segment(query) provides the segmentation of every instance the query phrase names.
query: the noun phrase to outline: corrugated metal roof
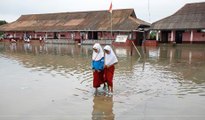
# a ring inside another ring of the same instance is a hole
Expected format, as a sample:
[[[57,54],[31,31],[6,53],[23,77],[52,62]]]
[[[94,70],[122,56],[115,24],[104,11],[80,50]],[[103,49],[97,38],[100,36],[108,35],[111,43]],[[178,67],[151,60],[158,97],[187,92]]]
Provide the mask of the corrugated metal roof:
[[[42,14],[22,15],[18,20],[14,22],[0,27],[0,31],[61,31],[80,30],[86,30],[84,31],[91,30],[102,31],[106,31],[111,29],[111,14],[107,11],[88,11],[86,12],[74,12],[58,13]],[[133,30],[138,29],[138,27],[142,25],[145,26],[150,26],[150,24],[144,21],[137,18],[136,19],[135,13],[133,9],[121,9],[119,10],[113,10],[112,18],[113,26],[112,26],[113,31],[116,30]]]
[[[152,24],[150,29],[166,30],[179,29],[205,29],[205,2],[200,2],[202,3],[191,3],[187,4],[179,10],[174,14],[166,18],[160,20]]]

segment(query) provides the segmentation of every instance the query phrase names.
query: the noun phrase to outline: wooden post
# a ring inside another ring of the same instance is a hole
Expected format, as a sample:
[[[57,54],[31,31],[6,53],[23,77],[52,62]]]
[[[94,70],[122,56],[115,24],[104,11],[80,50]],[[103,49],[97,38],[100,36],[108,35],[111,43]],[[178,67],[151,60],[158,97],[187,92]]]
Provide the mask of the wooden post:
[[[156,36],[156,40],[159,41],[159,31],[157,31]]]
[[[171,34],[171,42],[174,42],[174,31],[172,29]]]
[[[192,44],[193,40],[193,30],[191,30],[190,41]]]
[[[133,45],[131,43],[130,47],[131,45],[131,52],[130,54],[132,57],[133,53]]]
[[[132,42],[132,43],[136,50],[139,56],[141,57],[141,55],[139,51],[135,45],[133,41]]]
[[[61,33],[59,31],[58,35],[58,39],[61,39]]]
[[[37,33],[35,31],[34,36],[36,40],[37,38]]]

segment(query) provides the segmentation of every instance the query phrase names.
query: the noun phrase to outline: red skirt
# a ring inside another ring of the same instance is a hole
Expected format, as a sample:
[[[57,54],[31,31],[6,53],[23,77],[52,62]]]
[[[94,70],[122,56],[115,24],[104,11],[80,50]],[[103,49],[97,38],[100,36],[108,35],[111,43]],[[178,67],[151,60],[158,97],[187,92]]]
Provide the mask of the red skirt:
[[[115,65],[108,67],[110,68],[105,68],[104,71],[104,77],[106,78],[104,78],[108,85],[109,86],[113,87],[113,79],[115,67],[113,66]]]
[[[104,71],[99,71],[101,72],[95,71],[93,73],[93,87],[96,88],[100,87],[101,84],[104,83]]]

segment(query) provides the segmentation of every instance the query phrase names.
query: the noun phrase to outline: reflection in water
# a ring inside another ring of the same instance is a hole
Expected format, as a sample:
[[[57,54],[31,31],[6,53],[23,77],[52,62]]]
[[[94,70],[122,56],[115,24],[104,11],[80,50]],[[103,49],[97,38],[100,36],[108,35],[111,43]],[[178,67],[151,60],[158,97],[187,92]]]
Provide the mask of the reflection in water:
[[[191,45],[193,46],[188,45],[184,45],[184,46],[173,47],[165,46],[161,46],[157,48],[151,48],[147,47],[145,51],[148,51],[146,55],[148,58],[146,59],[146,63],[151,63],[156,69],[160,68],[160,72],[168,73],[169,71],[175,74],[177,76],[172,80],[178,80],[176,81],[180,84],[177,88],[177,93],[175,94],[182,95],[186,95],[193,94],[204,95],[205,91],[204,87],[205,83],[205,68],[205,50],[203,45]],[[164,79],[168,78],[168,74],[167,74]],[[161,76],[165,76],[162,73]],[[173,76],[175,75],[170,75]]]
[[[92,120],[114,120],[113,107],[113,97],[98,96],[94,96],[93,103],[93,109],[92,116]]]
[[[119,57],[126,57],[130,56],[131,53],[130,52],[129,48],[127,48],[117,47],[119,48],[115,48],[115,52],[118,56]]]
[[[11,51],[16,51],[17,50],[17,46],[16,43],[11,43],[10,47]]]
[[[30,43],[24,43],[24,49],[26,53],[28,52],[32,52],[32,45],[31,47]]]
[[[126,79],[132,78],[136,73],[136,69],[138,73],[139,72],[138,76],[144,74],[145,71],[147,74],[151,73],[156,74],[148,69],[153,69],[158,72],[161,76],[164,75],[159,73],[171,72],[177,76],[176,80],[180,83],[185,83],[182,81],[191,81],[199,84],[204,83],[205,73],[204,67],[205,67],[204,60],[205,62],[205,51],[203,46],[176,46],[178,47],[163,46],[163,45],[159,47],[142,47],[141,52],[146,54],[140,59],[138,59],[137,56],[130,57],[130,48],[114,47],[114,49],[120,61],[117,67],[116,74],[117,79],[124,79],[124,74],[127,78]],[[77,74],[79,79],[86,78],[82,80],[84,84],[87,79],[91,84],[92,77],[90,69],[90,61],[92,50],[92,46],[63,45],[55,44],[32,44],[28,43],[22,44],[12,43],[10,44],[0,44],[1,48],[1,55],[4,55],[13,59],[18,59],[16,60],[21,61],[24,66],[38,71],[46,70],[49,72],[56,71],[60,74],[67,76]],[[137,52],[132,54],[137,55]],[[138,71],[140,69],[143,71]]]

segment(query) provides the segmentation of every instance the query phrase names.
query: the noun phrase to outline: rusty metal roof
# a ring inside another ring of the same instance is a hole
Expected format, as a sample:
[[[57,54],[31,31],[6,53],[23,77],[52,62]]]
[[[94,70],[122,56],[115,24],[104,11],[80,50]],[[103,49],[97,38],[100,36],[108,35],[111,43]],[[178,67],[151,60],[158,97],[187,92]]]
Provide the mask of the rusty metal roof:
[[[191,3],[187,4],[179,10],[174,14],[170,16],[153,23],[150,29],[162,30],[183,29],[205,29],[205,2],[202,2],[198,3]]]
[[[0,27],[0,31],[93,31],[107,31],[111,29],[111,12],[110,14],[107,10],[105,11],[95,11],[75,12],[55,13],[43,14],[39,14],[23,15],[18,19],[16,21]],[[150,26],[150,24],[144,21],[137,18],[133,9],[121,9],[119,10],[113,10],[112,18],[113,30],[114,31],[124,30],[127,31],[134,30],[138,29],[139,26]]]

